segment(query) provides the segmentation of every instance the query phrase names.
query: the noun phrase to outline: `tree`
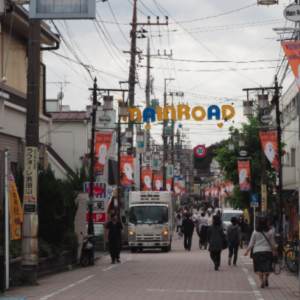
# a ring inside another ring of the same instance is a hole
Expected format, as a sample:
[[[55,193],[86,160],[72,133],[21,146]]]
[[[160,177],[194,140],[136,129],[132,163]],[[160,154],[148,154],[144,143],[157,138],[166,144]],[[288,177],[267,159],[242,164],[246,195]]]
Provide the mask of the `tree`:
[[[221,148],[214,150],[217,155],[216,160],[219,164],[220,168],[226,172],[225,179],[233,182],[235,186],[232,197],[229,198],[230,204],[235,208],[245,209],[250,207],[250,192],[240,191],[239,186],[239,175],[237,165],[237,157],[240,157],[239,152],[242,150],[246,150],[249,155],[250,146],[252,151],[251,168],[251,178],[252,194],[257,194],[261,200],[261,163],[262,147],[258,129],[259,123],[257,117],[253,117],[249,119],[249,124],[243,123],[241,131],[232,126],[229,129],[234,142],[234,151],[229,151],[228,146],[228,140],[221,141]],[[277,173],[268,160],[266,158],[266,170],[267,192],[268,206],[273,198],[273,185],[276,181]],[[245,143],[245,147],[239,147],[238,140],[240,133],[244,133]],[[252,136],[251,144],[249,139],[250,133]]]

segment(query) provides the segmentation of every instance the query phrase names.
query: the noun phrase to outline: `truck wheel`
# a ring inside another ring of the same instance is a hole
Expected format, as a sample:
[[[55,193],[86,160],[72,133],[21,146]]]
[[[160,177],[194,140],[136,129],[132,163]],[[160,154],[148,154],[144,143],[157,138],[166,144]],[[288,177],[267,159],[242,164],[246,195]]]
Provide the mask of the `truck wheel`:
[[[163,246],[162,251],[166,253],[169,251],[169,246],[165,247],[164,248]]]
[[[132,247],[130,248],[131,252],[132,253],[136,253],[137,252],[137,248]]]

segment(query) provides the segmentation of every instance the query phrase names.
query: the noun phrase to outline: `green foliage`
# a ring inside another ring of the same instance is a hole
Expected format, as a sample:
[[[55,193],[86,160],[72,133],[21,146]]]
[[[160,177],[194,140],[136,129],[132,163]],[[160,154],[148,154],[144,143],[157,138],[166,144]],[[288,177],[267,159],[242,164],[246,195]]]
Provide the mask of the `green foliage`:
[[[80,169],[76,168],[76,172],[74,176],[72,176],[69,174],[67,174],[67,182],[69,182],[76,192],[77,191],[81,191],[83,190],[83,186],[85,182],[89,182],[90,181],[89,166],[87,165],[82,164],[81,168]]]
[[[9,259],[11,260],[17,258],[21,256],[22,246],[22,241],[20,240],[13,240],[9,242]]]
[[[259,126],[258,118],[249,118],[249,124],[242,124],[242,132],[244,133],[245,143],[245,147],[240,148],[238,145],[238,139],[241,132],[237,128],[231,127],[229,129],[235,142],[235,151],[228,151],[228,140],[224,140],[219,144],[222,146],[214,151],[217,155],[216,159],[221,169],[226,171],[225,179],[233,182],[235,186],[233,196],[229,200],[230,204],[235,208],[245,209],[250,207],[250,196],[251,192],[244,192],[239,190],[239,175],[237,165],[237,160],[236,158],[240,156],[239,153],[242,150],[246,150],[248,154],[252,152],[251,157],[252,157],[251,164],[252,180],[251,184],[252,188],[252,194],[257,194],[261,200],[261,160],[262,150],[261,141],[259,135],[259,130],[255,127]],[[277,175],[275,170],[266,157],[266,172],[268,200],[272,199],[272,194],[273,182],[276,182],[276,177]],[[250,139],[250,134],[251,136],[251,142]]]
[[[17,275],[18,276],[13,277],[10,283],[11,288],[12,287],[23,286],[30,286],[37,285],[37,283],[34,283],[30,282],[28,278],[26,273],[24,271],[20,271]]]

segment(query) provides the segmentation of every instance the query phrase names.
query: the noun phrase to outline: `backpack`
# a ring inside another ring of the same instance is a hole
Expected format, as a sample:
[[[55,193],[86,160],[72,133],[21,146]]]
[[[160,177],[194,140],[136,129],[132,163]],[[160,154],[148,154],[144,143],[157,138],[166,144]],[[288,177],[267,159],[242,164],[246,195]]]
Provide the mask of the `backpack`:
[[[179,214],[177,214],[177,219],[180,220],[181,220],[181,215]]]
[[[233,243],[231,242],[238,242],[239,240],[239,226],[234,226],[236,227],[231,226],[229,232],[227,229],[227,237],[229,241],[229,242]]]

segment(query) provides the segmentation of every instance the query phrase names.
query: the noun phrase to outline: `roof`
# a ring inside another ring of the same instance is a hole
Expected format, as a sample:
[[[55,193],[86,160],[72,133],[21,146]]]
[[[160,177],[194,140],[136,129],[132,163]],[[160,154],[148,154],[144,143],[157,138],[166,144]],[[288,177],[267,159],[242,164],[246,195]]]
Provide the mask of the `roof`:
[[[70,111],[64,112],[64,111],[62,112],[49,112],[52,116],[53,121],[58,120],[90,120],[86,118],[86,111]]]

